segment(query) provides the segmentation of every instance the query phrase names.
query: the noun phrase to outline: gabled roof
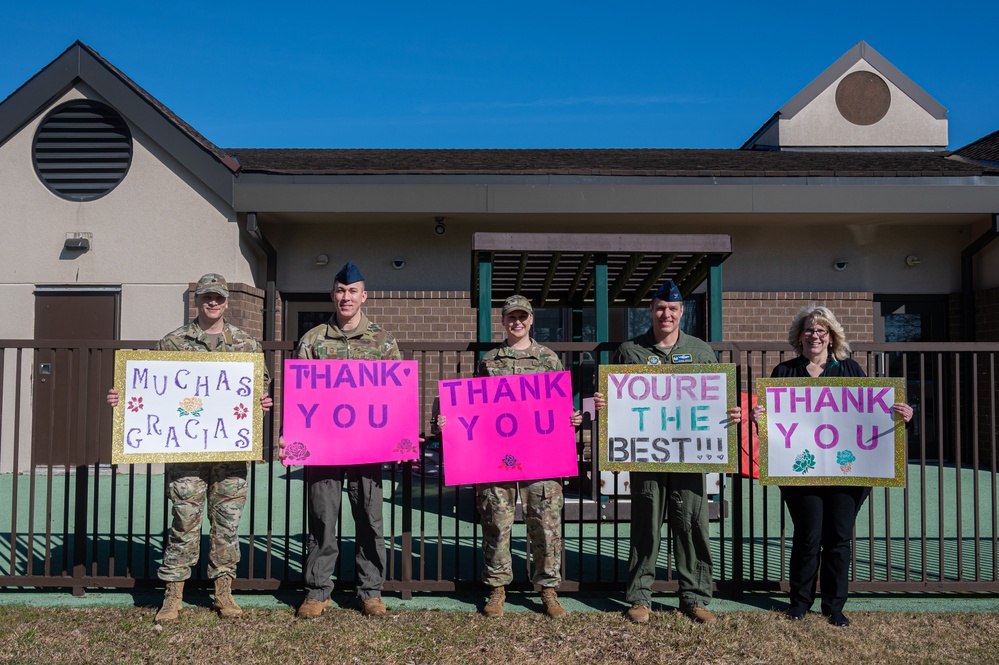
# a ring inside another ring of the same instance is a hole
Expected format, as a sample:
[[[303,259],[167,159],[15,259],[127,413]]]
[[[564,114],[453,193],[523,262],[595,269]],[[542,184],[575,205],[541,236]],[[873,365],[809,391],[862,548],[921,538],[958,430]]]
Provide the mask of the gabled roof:
[[[240,161],[243,175],[262,174],[275,176],[380,175],[484,175],[507,176],[558,175],[577,176],[730,177],[918,177],[977,176],[997,170],[983,165],[946,159],[941,152],[787,152],[722,149],[271,149],[231,148],[230,152]]]
[[[775,122],[780,119],[790,119],[811,103],[820,94],[827,89],[859,61],[864,60],[877,70],[882,76],[891,82],[935,119],[943,120],[947,119],[947,110],[938,102],[873,48],[864,41],[860,41],[838,59],[783,106],[756,131],[742,147],[748,148]]]
[[[969,144],[955,151],[953,155],[958,158],[980,162],[984,162],[994,166],[999,166],[999,131],[996,131]]]
[[[91,88],[128,121],[163,147],[228,202],[232,201],[232,176],[239,171],[239,164],[235,159],[212,143],[150,94],[86,44],[76,41],[59,56],[27,81],[0,103],[0,145],[77,84],[83,83]]]

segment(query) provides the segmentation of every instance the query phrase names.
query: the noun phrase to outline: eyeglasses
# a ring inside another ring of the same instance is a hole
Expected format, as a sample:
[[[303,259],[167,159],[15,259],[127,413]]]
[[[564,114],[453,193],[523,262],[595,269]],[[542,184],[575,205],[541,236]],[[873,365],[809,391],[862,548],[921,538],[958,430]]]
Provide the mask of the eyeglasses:
[[[803,334],[807,336],[818,337],[816,338],[822,339],[826,338],[829,334],[829,330],[821,329],[808,328],[803,330]]]
[[[204,303],[216,302],[218,304],[222,304],[226,302],[227,298],[219,294],[213,292],[209,292],[199,296],[200,301]]]

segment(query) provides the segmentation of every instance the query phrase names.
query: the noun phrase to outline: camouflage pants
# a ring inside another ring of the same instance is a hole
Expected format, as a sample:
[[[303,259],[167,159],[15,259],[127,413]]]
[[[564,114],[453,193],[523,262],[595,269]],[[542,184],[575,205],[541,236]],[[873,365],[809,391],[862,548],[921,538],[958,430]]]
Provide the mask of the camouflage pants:
[[[167,535],[167,543],[158,577],[165,581],[183,581],[190,577],[192,567],[198,563],[204,509],[207,499],[210,539],[208,578],[214,579],[223,575],[235,576],[240,554],[237,532],[242,511],[246,501],[248,464],[244,462],[218,462],[214,463],[171,465],[168,471],[168,491],[172,506],[172,523]]]
[[[542,480],[518,484],[533,560],[533,583],[543,587],[558,587],[561,583],[562,540],[561,535],[561,512],[564,502],[560,480]],[[477,505],[482,518],[484,567],[483,580],[488,587],[505,586],[513,581],[511,534],[515,516],[518,482],[477,485]]]

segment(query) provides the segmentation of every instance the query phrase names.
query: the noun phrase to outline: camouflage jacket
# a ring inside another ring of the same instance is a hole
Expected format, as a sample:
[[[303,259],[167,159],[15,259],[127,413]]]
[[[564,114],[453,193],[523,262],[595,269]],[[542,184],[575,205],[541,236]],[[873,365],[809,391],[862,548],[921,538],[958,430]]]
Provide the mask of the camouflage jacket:
[[[519,374],[534,374],[538,373],[563,371],[562,363],[556,353],[532,339],[530,348],[523,350],[514,350],[505,342],[501,345],[487,352],[480,361],[476,373],[476,377],[505,376]]]
[[[393,336],[371,321],[362,313],[358,326],[350,331],[344,331],[337,325],[335,315],[326,323],[311,329],[300,340],[296,355],[300,359],[323,359],[396,360],[402,360],[402,355]]]
[[[155,350],[162,351],[207,352],[263,352],[262,345],[247,333],[225,321],[223,331],[218,337],[217,343],[213,344],[212,338],[203,331],[196,320],[189,324],[181,327],[164,336],[156,345]],[[264,389],[270,384],[270,377],[265,363],[264,372]]]

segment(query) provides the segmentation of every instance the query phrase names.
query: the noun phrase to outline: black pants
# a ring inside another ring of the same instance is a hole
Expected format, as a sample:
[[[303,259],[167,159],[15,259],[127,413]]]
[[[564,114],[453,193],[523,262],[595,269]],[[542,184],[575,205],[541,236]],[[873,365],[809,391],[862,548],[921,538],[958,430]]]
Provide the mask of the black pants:
[[[849,572],[852,556],[852,536],[859,509],[872,490],[868,487],[828,486],[783,486],[780,492],[789,512],[794,526],[789,576],[791,609],[809,609],[813,603],[817,581],[821,584],[822,612],[827,615],[843,610],[848,592]]]

